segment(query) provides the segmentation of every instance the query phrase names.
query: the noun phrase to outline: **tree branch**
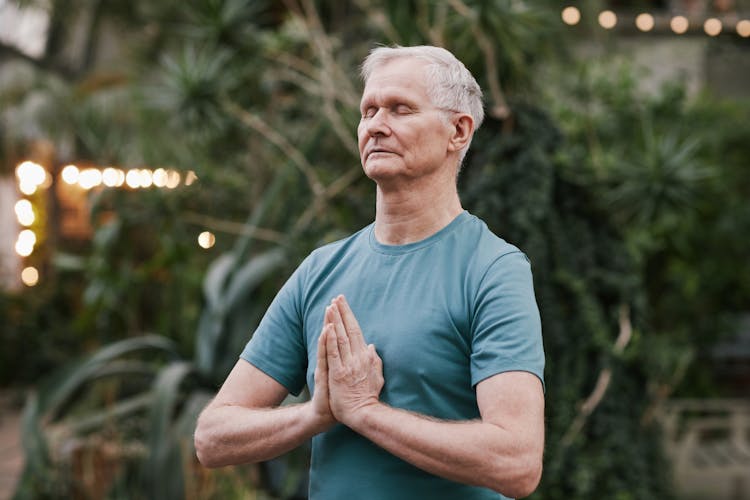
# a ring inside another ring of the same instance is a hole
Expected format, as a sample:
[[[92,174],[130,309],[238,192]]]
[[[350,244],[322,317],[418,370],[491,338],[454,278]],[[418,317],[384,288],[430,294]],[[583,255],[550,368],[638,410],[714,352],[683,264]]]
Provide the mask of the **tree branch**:
[[[593,390],[583,403],[579,406],[579,412],[561,440],[561,445],[564,449],[569,446],[580,432],[584,426],[588,418],[598,406],[601,402],[610,384],[612,375],[611,368],[608,367],[601,370],[598,377]],[[619,333],[613,348],[613,352],[616,356],[622,353],[632,337],[632,328],[628,306],[624,304],[620,306],[619,317]]]
[[[229,221],[211,216],[194,212],[188,212],[180,216],[184,221],[217,231],[233,234],[246,236],[265,241],[276,243],[284,243],[286,238],[284,234],[268,229],[250,225],[244,223]]]
[[[275,130],[260,117],[250,112],[243,109],[234,103],[226,101],[225,106],[231,114],[240,120],[240,121],[260,134],[282,151],[298,168],[302,172],[306,179],[312,192],[317,196],[323,193],[324,189],[315,172],[314,168],[308,161],[302,152],[293,145],[281,134]]]
[[[500,120],[505,120],[511,116],[511,111],[506,100],[499,81],[496,60],[495,47],[493,42],[480,27],[471,8],[460,0],[449,0],[450,4],[458,14],[466,18],[470,24],[472,33],[483,53],[485,62],[487,78],[490,92],[494,105],[489,111],[492,116]]]

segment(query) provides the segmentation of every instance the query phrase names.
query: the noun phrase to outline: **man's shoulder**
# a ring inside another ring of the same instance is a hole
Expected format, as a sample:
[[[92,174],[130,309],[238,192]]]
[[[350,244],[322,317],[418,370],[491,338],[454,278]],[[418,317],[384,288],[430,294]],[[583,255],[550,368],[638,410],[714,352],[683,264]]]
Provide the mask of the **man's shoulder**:
[[[466,225],[465,234],[461,236],[461,240],[465,247],[469,249],[473,255],[476,262],[481,264],[488,265],[508,254],[524,254],[516,245],[510,243],[492,231],[484,221],[477,216],[471,215],[470,223]]]

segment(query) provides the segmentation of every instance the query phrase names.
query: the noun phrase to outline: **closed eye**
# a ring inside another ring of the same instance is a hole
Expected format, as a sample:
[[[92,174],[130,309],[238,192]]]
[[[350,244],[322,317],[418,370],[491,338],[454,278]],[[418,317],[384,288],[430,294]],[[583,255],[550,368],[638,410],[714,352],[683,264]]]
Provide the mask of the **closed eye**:
[[[393,113],[399,115],[403,115],[410,114],[413,112],[412,108],[405,104],[396,104],[391,107],[391,113]]]
[[[388,114],[395,116],[404,116],[409,115],[414,113],[415,111],[412,107],[406,104],[402,103],[396,103],[388,106]],[[374,117],[377,113],[380,108],[373,106],[369,106],[362,111],[361,116],[362,119],[370,119]]]

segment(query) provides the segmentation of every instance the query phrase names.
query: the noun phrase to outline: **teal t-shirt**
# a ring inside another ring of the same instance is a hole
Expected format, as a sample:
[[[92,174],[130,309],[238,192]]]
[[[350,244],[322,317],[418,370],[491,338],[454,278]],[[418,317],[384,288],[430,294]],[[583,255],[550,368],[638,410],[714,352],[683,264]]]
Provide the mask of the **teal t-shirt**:
[[[474,387],[485,378],[506,371],[528,371],[543,379],[544,359],[539,314],[534,295],[530,265],[524,254],[489,231],[484,222],[465,211],[439,232],[421,241],[401,246],[382,245],[375,239],[373,224],[345,239],[316,249],[297,269],[277,295],[241,356],[283,385],[295,395],[307,384],[313,392],[318,337],[322,327],[325,308],[337,294],[345,295],[363,331],[366,342],[374,344],[382,360],[385,381],[380,400],[392,406],[446,420],[464,420],[480,418]],[[374,500],[452,499],[468,500],[505,498],[488,489],[460,484],[422,471],[393,455],[341,424],[313,438],[310,477],[311,500],[345,499]]]

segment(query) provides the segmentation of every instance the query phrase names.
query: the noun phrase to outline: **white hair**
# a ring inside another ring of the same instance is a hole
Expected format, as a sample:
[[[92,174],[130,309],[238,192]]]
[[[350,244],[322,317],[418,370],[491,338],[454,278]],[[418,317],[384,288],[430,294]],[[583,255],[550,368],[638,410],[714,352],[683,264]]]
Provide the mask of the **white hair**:
[[[420,46],[404,47],[400,46],[386,47],[375,47],[365,59],[361,67],[361,74],[365,85],[374,71],[395,59],[402,58],[416,58],[427,62],[426,73],[428,95],[435,106],[447,111],[455,111],[471,115],[474,121],[474,132],[480,127],[484,118],[484,112],[481,89],[473,76],[463,63],[459,60],[449,51],[443,48],[434,46]],[[460,162],[468,151],[470,143],[460,153]]]

